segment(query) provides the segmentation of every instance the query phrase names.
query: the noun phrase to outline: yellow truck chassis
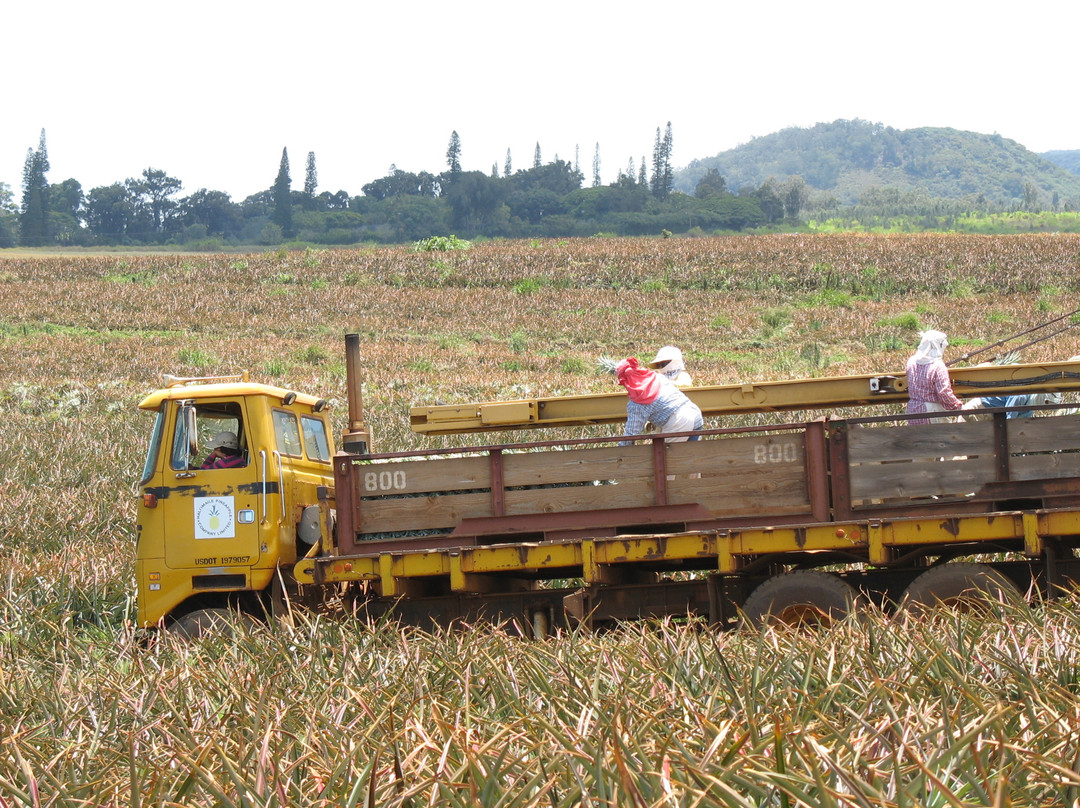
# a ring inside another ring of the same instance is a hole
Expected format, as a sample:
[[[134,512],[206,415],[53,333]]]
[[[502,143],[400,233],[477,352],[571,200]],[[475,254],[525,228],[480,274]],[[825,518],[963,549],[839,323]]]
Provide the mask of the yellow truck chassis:
[[[342,452],[334,452],[323,399],[237,379],[174,379],[140,405],[157,415],[140,490],[137,574],[140,623],[198,630],[227,608],[265,619],[304,604],[320,607],[344,601],[372,616],[390,615],[421,624],[489,619],[544,633],[553,626],[696,614],[726,626],[740,619],[834,619],[869,601],[891,611],[971,593],[1055,597],[1080,581],[1080,417],[1066,406],[1035,407],[1037,417],[1013,417],[1019,409],[986,410],[958,422],[952,414],[932,414],[930,424],[909,425],[904,415],[812,420],[701,431],[684,443],[644,434],[619,447],[612,437],[535,441],[429,451],[373,453],[363,418],[357,337],[349,334],[346,353],[349,414]],[[905,376],[893,374],[693,388],[687,392],[709,416],[809,411],[906,401]],[[431,434],[619,423],[625,419],[626,396],[617,393],[413,408],[412,429]],[[1080,362],[954,369],[953,385],[961,396],[1076,390],[1080,385]],[[207,469],[196,454],[218,430],[234,431],[245,452],[241,466]]]

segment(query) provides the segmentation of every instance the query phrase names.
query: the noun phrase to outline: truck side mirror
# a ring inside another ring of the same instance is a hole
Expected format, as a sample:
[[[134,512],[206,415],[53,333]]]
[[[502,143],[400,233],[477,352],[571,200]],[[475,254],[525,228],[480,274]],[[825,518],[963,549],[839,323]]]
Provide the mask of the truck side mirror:
[[[197,415],[195,406],[191,402],[186,402],[181,405],[182,409],[182,416],[181,420],[185,434],[189,454],[193,456],[198,454],[199,450],[198,435],[196,424]]]

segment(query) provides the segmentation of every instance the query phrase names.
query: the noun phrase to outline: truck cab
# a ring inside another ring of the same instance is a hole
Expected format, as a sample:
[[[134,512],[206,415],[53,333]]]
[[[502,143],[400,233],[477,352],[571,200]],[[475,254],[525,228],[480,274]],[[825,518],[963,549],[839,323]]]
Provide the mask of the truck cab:
[[[327,522],[320,504],[332,487],[334,446],[325,400],[276,387],[248,382],[246,375],[208,378],[166,378],[166,386],[143,399],[139,408],[156,414],[139,486],[136,565],[139,626],[167,626],[223,609],[238,610],[259,618],[273,609],[273,593],[279,593],[293,565],[318,543]],[[209,452],[224,436],[234,455],[227,467],[215,467]]]

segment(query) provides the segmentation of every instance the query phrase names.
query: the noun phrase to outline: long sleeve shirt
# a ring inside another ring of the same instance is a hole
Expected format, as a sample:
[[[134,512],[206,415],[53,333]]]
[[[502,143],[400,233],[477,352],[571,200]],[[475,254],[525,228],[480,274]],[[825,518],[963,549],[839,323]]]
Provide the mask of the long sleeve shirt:
[[[940,359],[923,364],[913,361],[909,361],[906,369],[909,401],[907,407],[907,413],[922,413],[928,411],[927,403],[937,404],[942,410],[957,410],[962,408],[963,404],[953,392],[947,366]],[[929,419],[910,419],[909,424],[927,423]]]
[[[981,405],[987,408],[1010,407],[1017,407],[1050,402],[1036,400],[1036,396],[1032,394],[1019,394],[1010,396],[1001,395],[995,396],[985,396],[981,398]],[[1006,419],[1029,418],[1034,415],[1034,410],[1017,410],[1006,413]]]
[[[235,468],[246,466],[246,461],[242,454],[228,455],[217,457],[209,456],[199,468],[203,469]]]
[[[669,382],[666,381],[657,397],[650,404],[642,404],[628,400],[625,435],[636,435],[643,434],[647,424],[651,422],[658,431],[676,431],[664,428],[670,421],[685,408],[690,408],[693,412],[686,413],[693,421],[692,429],[702,429],[703,419],[699,409],[683,392]],[[619,445],[629,445],[630,441],[620,441]]]

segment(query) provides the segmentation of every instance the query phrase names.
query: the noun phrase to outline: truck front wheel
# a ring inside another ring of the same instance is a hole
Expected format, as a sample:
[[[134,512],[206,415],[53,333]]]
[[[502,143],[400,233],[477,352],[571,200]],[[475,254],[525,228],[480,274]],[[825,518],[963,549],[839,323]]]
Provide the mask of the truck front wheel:
[[[250,631],[259,621],[245,612],[217,607],[200,609],[184,614],[169,625],[168,630],[170,634],[184,640],[192,640],[211,635],[234,637],[239,631]]]
[[[857,590],[845,581],[834,575],[813,570],[785,573],[768,579],[753,591],[743,606],[746,623],[755,628],[766,625],[811,626],[827,626],[857,611],[862,600]]]

